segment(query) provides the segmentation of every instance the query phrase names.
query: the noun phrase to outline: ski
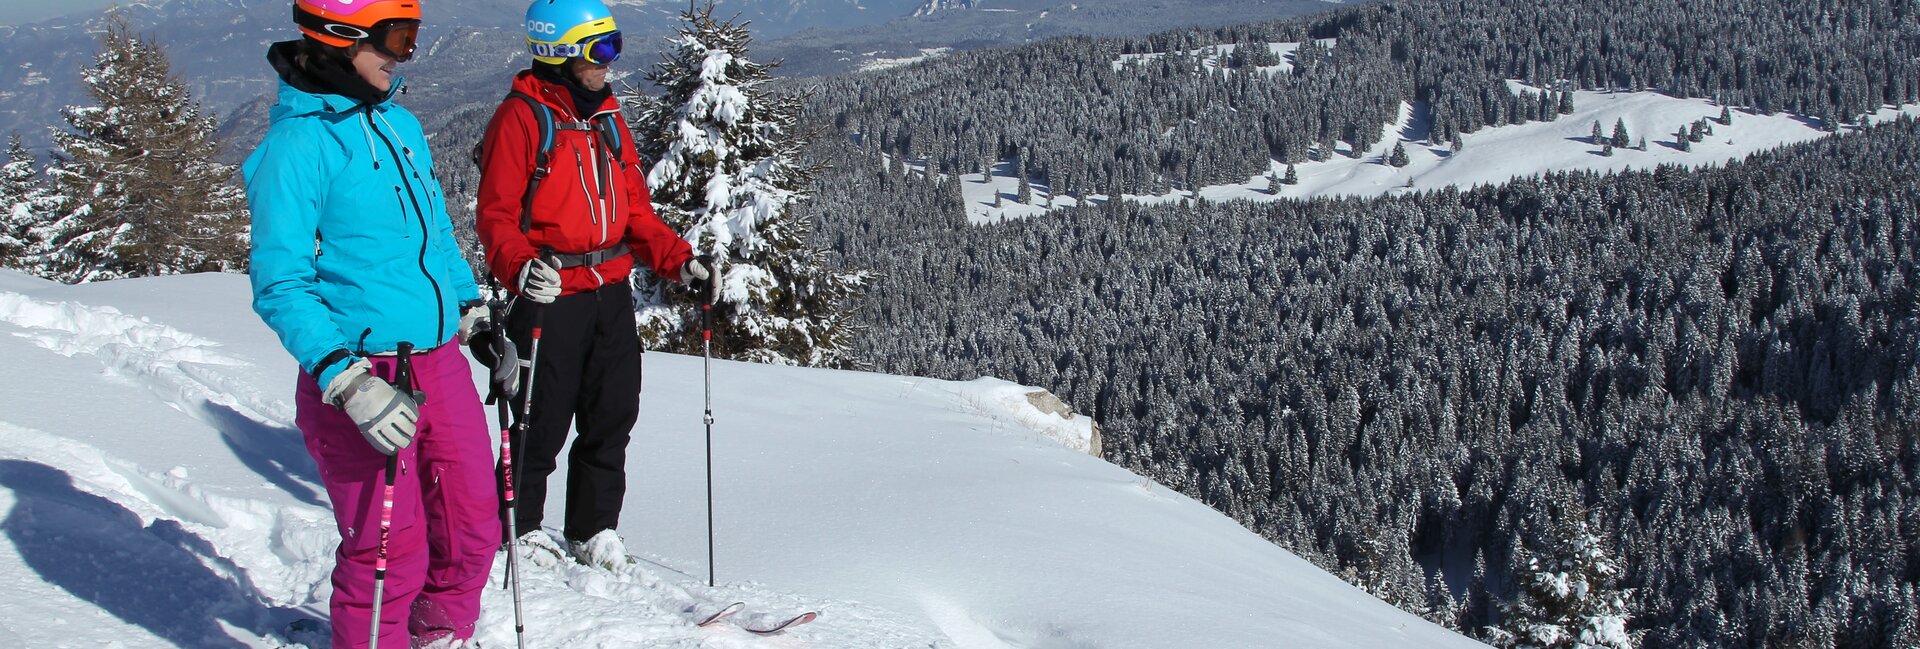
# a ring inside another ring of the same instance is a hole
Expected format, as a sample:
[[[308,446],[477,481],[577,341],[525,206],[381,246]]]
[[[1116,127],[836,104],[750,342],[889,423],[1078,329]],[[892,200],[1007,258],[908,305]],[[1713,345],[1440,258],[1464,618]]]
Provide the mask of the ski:
[[[734,602],[715,612],[696,621],[696,626],[703,627],[707,627],[726,619],[744,610],[745,606],[745,602]]]
[[[730,622],[739,629],[760,636],[774,636],[801,625],[816,621],[820,614],[816,611],[806,611],[780,621],[770,626],[762,626],[741,620],[738,616],[748,610],[748,604],[743,601],[733,601],[712,612],[702,616],[698,615],[699,604],[685,610],[688,618],[696,627],[709,628],[724,622]],[[579,563],[577,556],[554,554],[550,552],[537,554],[531,552],[521,558],[537,566],[554,567],[563,564],[576,565],[616,575],[639,576],[633,570],[638,568],[640,562],[629,555],[628,565],[620,568]],[[537,561],[534,556],[553,557],[550,562]],[[530,546],[542,549],[548,549],[534,544],[519,544],[522,548]],[[683,591],[682,595],[691,595]]]
[[[774,626],[765,628],[739,624],[740,628],[750,633],[761,636],[770,636],[779,634],[794,627],[816,620],[820,616],[817,612],[807,611],[786,620]]]

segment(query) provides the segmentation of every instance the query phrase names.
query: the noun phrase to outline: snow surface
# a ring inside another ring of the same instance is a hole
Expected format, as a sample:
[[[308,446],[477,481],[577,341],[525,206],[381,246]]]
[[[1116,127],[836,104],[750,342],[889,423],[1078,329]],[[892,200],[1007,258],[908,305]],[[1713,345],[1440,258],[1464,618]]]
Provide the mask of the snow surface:
[[[523,567],[529,647],[785,647],[966,649],[1464,647],[1479,645],[1368,596],[1185,497],[1065,445],[1091,427],[1034,409],[1024,388],[989,378],[970,382],[714,362],[717,589],[706,588],[701,358],[654,353],[646,355],[647,390],[629,456],[631,483],[621,529],[642,567],[620,575],[582,567]],[[291,386],[297,369],[248,307],[247,280],[237,274],[166,277],[66,286],[0,270],[0,349],[8,389],[0,391],[0,611],[0,647],[272,647],[289,622],[324,617],[335,534],[324,493],[292,423]],[[769,640],[730,627],[691,628],[688,615],[737,599],[750,601],[747,622],[808,608],[823,612],[819,621]],[[489,588],[478,635],[490,647],[513,646],[509,591]],[[549,503],[549,523],[560,521],[558,497]]]
[[[1403,103],[1396,123],[1383,126],[1383,138],[1372,148],[1354,157],[1350,143],[1337,142],[1335,154],[1325,161],[1295,164],[1299,182],[1272,194],[1267,175],[1249,177],[1245,182],[1201,187],[1198,196],[1209,201],[1246,200],[1256,202],[1323,197],[1372,197],[1447,187],[1464,188],[1502,183],[1547,172],[1648,170],[1665,163],[1693,168],[1723,165],[1753,154],[1830,135],[1815,118],[1787,113],[1761,114],[1733,108],[1731,125],[1712,124],[1713,134],[1683,153],[1674,142],[1674,131],[1702,118],[1717,119],[1723,106],[1708,100],[1678,98],[1651,91],[1633,92],[1576,91],[1573,113],[1553,121],[1485,128],[1462,136],[1463,150],[1451,153],[1447,144],[1436,142],[1424,106]],[[978,173],[960,175],[962,193],[970,223],[986,223],[1036,216],[1078,204],[1070,195],[1051,196],[1045,183],[1033,182],[1031,202],[1018,203],[1016,172],[1010,162],[996,164],[990,178]],[[1595,120],[1609,137],[1617,120],[1624,120],[1633,143],[1646,139],[1647,151],[1623,148],[1608,157],[1588,141]],[[1146,204],[1162,204],[1190,200],[1195,193],[1182,188],[1163,195],[1124,195],[1123,199]],[[1898,107],[1884,107],[1870,117],[1876,123],[1891,121],[1904,114],[1920,116],[1920,103]],[[1403,144],[1410,162],[1405,168],[1393,168],[1384,162],[1396,143]],[[1233,45],[1194,50],[1209,62],[1223,60]],[[1286,165],[1274,160],[1268,173],[1284,178]],[[1087,199],[1098,205],[1109,200],[1106,194],[1089,194]],[[926,164],[915,160],[907,166],[925,175]],[[1512,82],[1509,88],[1517,92],[1528,88]]]

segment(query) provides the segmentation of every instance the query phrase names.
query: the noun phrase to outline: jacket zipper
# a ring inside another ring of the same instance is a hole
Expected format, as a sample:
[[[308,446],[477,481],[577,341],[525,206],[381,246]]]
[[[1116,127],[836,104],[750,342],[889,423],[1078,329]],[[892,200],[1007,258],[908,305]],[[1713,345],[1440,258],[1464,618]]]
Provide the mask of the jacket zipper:
[[[606,202],[607,212],[607,221],[609,225],[619,218],[618,205],[619,192],[612,190],[611,186],[615,180],[615,169],[613,164],[618,151],[608,150],[599,162],[600,169],[604,170],[601,192]],[[611,237],[603,231],[603,240],[602,245],[606,245]],[[617,122],[610,122],[610,128],[617,127]],[[600,133],[595,131],[596,137]]]
[[[436,301],[436,316],[437,320],[435,346],[446,339],[445,300],[440,286],[427,265],[427,256],[431,241],[427,220],[412,185],[406,178],[411,165],[394,146],[392,142],[374,123],[372,114],[373,106],[368,104],[363,115],[371,131],[378,136],[391,155],[402,168],[395,169],[406,189],[406,195],[415,212],[422,236],[422,240],[418,257],[419,268],[433,289]],[[418,179],[417,169],[410,172]],[[396,194],[400,193],[397,186]]]
[[[590,222],[600,226],[600,235],[593,247],[597,249],[607,241],[607,224],[603,218],[602,209],[603,201],[588,185],[585,178],[585,173],[589,168],[577,150],[573,153],[576,160],[576,167],[581,172],[578,177],[580,185],[589,202]],[[597,176],[598,171],[597,166],[592,169]],[[592,150],[591,143],[588,150]]]

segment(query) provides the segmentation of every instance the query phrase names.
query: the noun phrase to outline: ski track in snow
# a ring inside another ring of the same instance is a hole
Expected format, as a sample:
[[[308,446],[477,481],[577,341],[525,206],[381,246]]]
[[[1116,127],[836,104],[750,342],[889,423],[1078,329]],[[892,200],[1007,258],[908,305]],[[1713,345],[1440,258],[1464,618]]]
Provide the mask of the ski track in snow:
[[[284,402],[265,397],[250,382],[219,370],[247,366],[247,362],[219,352],[220,344],[140,317],[127,315],[111,307],[94,307],[74,302],[55,302],[36,299],[19,293],[0,291],[0,321],[23,329],[15,333],[48,350],[70,357],[86,354],[94,356],[111,372],[133,379],[182,412],[204,419],[217,417],[205,407],[206,403],[227,407],[245,417],[263,424],[293,428],[293,409]]]
[[[58,434],[0,422],[0,511],[6,514],[0,548],[10,549],[40,575],[25,582],[45,589],[51,581],[50,610],[60,611],[60,597],[86,599],[125,623],[128,646],[286,647],[325,646],[326,638],[281,638],[290,622],[324,620],[337,534],[325,503],[271,502],[216,493],[191,481],[183,467],[159,472],[115,457],[111,452]],[[661,564],[639,564],[617,573],[573,564],[541,567],[522,561],[522,596],[530,647],[629,646],[724,649],[777,646],[948,647],[952,645],[890,613],[849,602],[813,602],[748,583],[710,587]],[[292,406],[264,394],[241,372],[250,362],[222,352],[219,343],[115,309],[0,291],[0,330],[69,358],[93,358],[109,374],[131,382],[225,436],[236,455],[283,455],[296,448],[302,458],[272,458],[277,462],[308,461],[294,431]],[[514,645],[512,592],[503,588],[508,564],[503,553],[495,561],[475,636],[490,646]],[[732,623],[696,628],[690,621],[733,600],[748,602],[736,624],[770,626],[803,610],[821,611],[822,618],[770,639],[753,636]],[[262,440],[261,435],[294,435],[292,440]],[[23,638],[10,629],[0,628],[7,638]],[[106,558],[86,556],[91,550],[113,555]]]

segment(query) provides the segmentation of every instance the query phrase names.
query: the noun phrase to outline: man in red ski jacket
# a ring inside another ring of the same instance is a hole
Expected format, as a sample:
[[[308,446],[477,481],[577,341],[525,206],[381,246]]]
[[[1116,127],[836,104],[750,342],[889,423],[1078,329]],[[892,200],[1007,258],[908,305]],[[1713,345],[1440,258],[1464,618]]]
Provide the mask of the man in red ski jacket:
[[[629,560],[616,532],[625,486],[625,449],[638,414],[640,355],[629,276],[637,260],[665,279],[702,282],[713,276],[712,263],[694,256],[689,245],[655,215],[630,131],[606,82],[607,65],[619,55],[620,37],[610,14],[598,0],[535,0],[528,13],[529,43],[536,61],[513,79],[512,92],[497,108],[482,141],[476,226],[491,274],[518,296],[507,319],[507,331],[520,350],[529,350],[535,311],[544,311],[528,431],[515,439],[518,501],[514,516],[530,556],[571,554],[583,563],[613,566]],[[547,477],[554,471],[571,422],[579,431],[569,456],[563,536],[569,544],[564,552],[542,527]]]

